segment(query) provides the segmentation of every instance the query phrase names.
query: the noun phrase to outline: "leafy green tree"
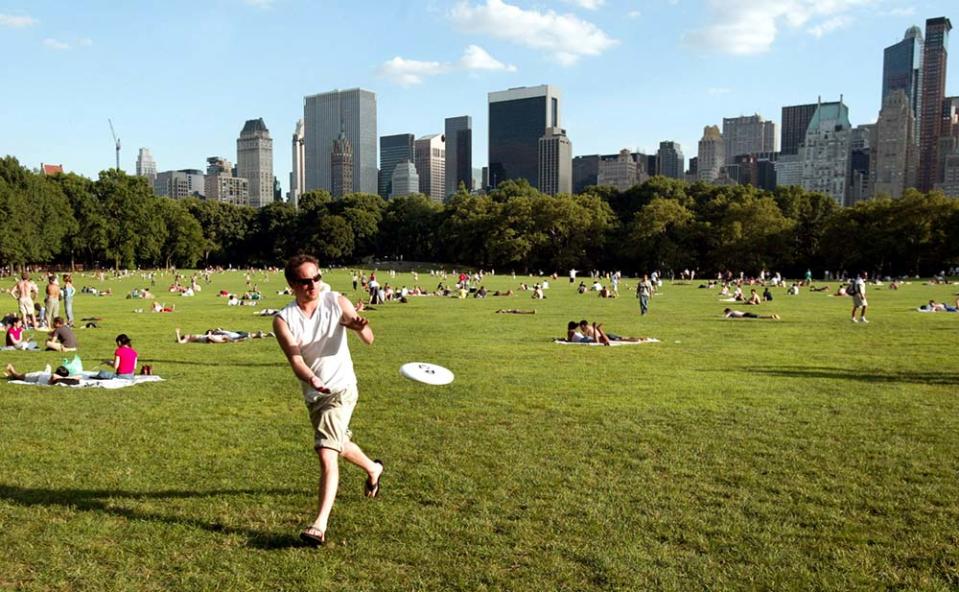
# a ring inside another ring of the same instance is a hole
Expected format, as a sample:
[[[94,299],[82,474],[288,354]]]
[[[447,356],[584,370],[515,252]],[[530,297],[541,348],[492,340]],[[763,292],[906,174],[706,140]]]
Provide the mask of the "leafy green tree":
[[[380,229],[380,237],[382,254],[395,258],[402,257],[408,260],[438,261],[437,228],[441,218],[442,205],[422,194],[414,194],[406,196],[391,198],[387,203]]]
[[[168,232],[161,248],[162,261],[165,268],[173,265],[183,268],[194,267],[204,254],[205,241],[200,224],[183,203],[166,197],[158,197],[157,201],[161,220]]]
[[[678,200],[660,197],[656,197],[636,212],[629,226],[628,237],[628,247],[634,262],[634,269],[646,271],[656,269],[678,269],[696,266],[696,253],[690,249],[690,235],[695,218],[694,213]]]
[[[160,255],[160,248],[166,238],[166,231],[157,214],[155,204],[157,199],[143,178],[128,175],[115,169],[100,172],[98,180],[94,184],[94,192],[100,203],[103,214],[110,222],[106,234],[105,256],[114,264],[115,268],[135,266],[138,259],[143,260],[157,260]]]

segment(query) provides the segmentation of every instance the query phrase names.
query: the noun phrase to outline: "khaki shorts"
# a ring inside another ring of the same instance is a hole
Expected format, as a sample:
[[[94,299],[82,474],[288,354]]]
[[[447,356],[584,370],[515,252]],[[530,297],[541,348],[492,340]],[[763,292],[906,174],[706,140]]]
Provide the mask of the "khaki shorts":
[[[311,422],[314,429],[315,442],[314,449],[327,448],[341,452],[352,436],[349,426],[349,422],[358,399],[358,391],[355,384],[342,390],[321,396],[311,403],[307,403]]]
[[[855,308],[861,307],[868,306],[866,298],[857,294],[858,295],[853,295],[853,304]]]
[[[19,301],[19,310],[21,318],[26,319],[26,318],[35,314],[35,308],[33,300],[29,298],[20,298]]]

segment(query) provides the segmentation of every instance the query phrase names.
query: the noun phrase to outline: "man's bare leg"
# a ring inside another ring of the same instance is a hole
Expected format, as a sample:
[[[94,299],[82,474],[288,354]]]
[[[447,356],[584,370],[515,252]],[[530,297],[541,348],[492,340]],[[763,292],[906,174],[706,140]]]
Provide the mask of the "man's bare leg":
[[[12,364],[7,364],[4,371],[4,376],[11,379],[18,380],[24,380],[26,375],[18,372]]]
[[[364,470],[368,475],[370,484],[377,485],[383,470],[383,465],[372,460],[354,443],[351,441],[346,443],[341,454],[346,460]]]
[[[330,515],[337,491],[339,478],[338,463],[339,451],[327,448],[321,448],[316,451],[320,460],[321,472],[318,493],[318,513],[314,522],[308,530],[319,531],[312,533],[324,541]]]

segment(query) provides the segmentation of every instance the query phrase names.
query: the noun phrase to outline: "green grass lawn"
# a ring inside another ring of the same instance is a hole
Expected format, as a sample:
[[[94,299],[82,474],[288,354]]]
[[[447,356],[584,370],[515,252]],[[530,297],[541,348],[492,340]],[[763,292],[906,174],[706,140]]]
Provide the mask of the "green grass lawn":
[[[227,307],[216,291],[245,289],[242,272],[220,274],[193,299],[163,293],[172,276],[160,277],[156,292],[176,313],[134,313],[145,304],[122,296],[145,280],[76,278],[76,286],[113,287],[111,298],[77,294],[77,317],[101,316],[100,328],[77,330],[86,367],[112,356],[114,335],[127,332],[141,356],[166,381],[116,391],[0,385],[0,589],[43,590],[957,590],[959,581],[959,314],[920,314],[913,309],[928,299],[954,301],[958,286],[907,285],[897,292],[871,288],[869,326],[849,323],[850,299],[810,293],[788,298],[782,289],[756,312],[778,312],[783,321],[723,320],[716,291],[669,283],[652,300],[650,316],[641,319],[629,280],[617,301],[577,294],[565,278],[552,282],[545,301],[532,302],[526,293],[484,300],[425,297],[368,312],[377,339],[370,348],[350,337],[361,397],[352,424],[356,443],[386,464],[381,498],[365,499],[361,471],[345,465],[325,549],[303,548],[296,535],[313,517],[318,466],[300,390],[274,339],[222,345],[174,344],[174,327],[196,333],[215,326],[244,330],[268,329],[271,321],[248,307]],[[613,348],[553,345],[570,319],[602,320],[613,333],[656,336],[662,343]],[[438,362],[457,373],[454,384],[435,388],[404,380],[397,369],[406,361]],[[56,353],[1,352],[0,361],[31,371],[63,359]],[[256,275],[266,307],[282,307],[282,275]],[[530,278],[498,276],[486,280],[488,290],[514,288]],[[335,289],[350,292],[347,272],[326,274]],[[498,308],[536,308],[531,316],[493,314]],[[439,280],[421,272],[419,284],[433,289]],[[379,279],[411,286],[410,276]]]

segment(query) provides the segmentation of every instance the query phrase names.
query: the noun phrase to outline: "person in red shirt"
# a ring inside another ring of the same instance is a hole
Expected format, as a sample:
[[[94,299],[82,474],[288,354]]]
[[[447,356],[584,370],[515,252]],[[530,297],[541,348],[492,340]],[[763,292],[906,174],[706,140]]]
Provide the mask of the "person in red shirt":
[[[116,378],[120,378],[128,380],[134,380],[136,367],[138,359],[138,353],[132,348],[130,338],[125,334],[119,334],[116,338],[117,348],[114,353],[113,371],[103,370],[91,378],[102,380],[106,380]]]

